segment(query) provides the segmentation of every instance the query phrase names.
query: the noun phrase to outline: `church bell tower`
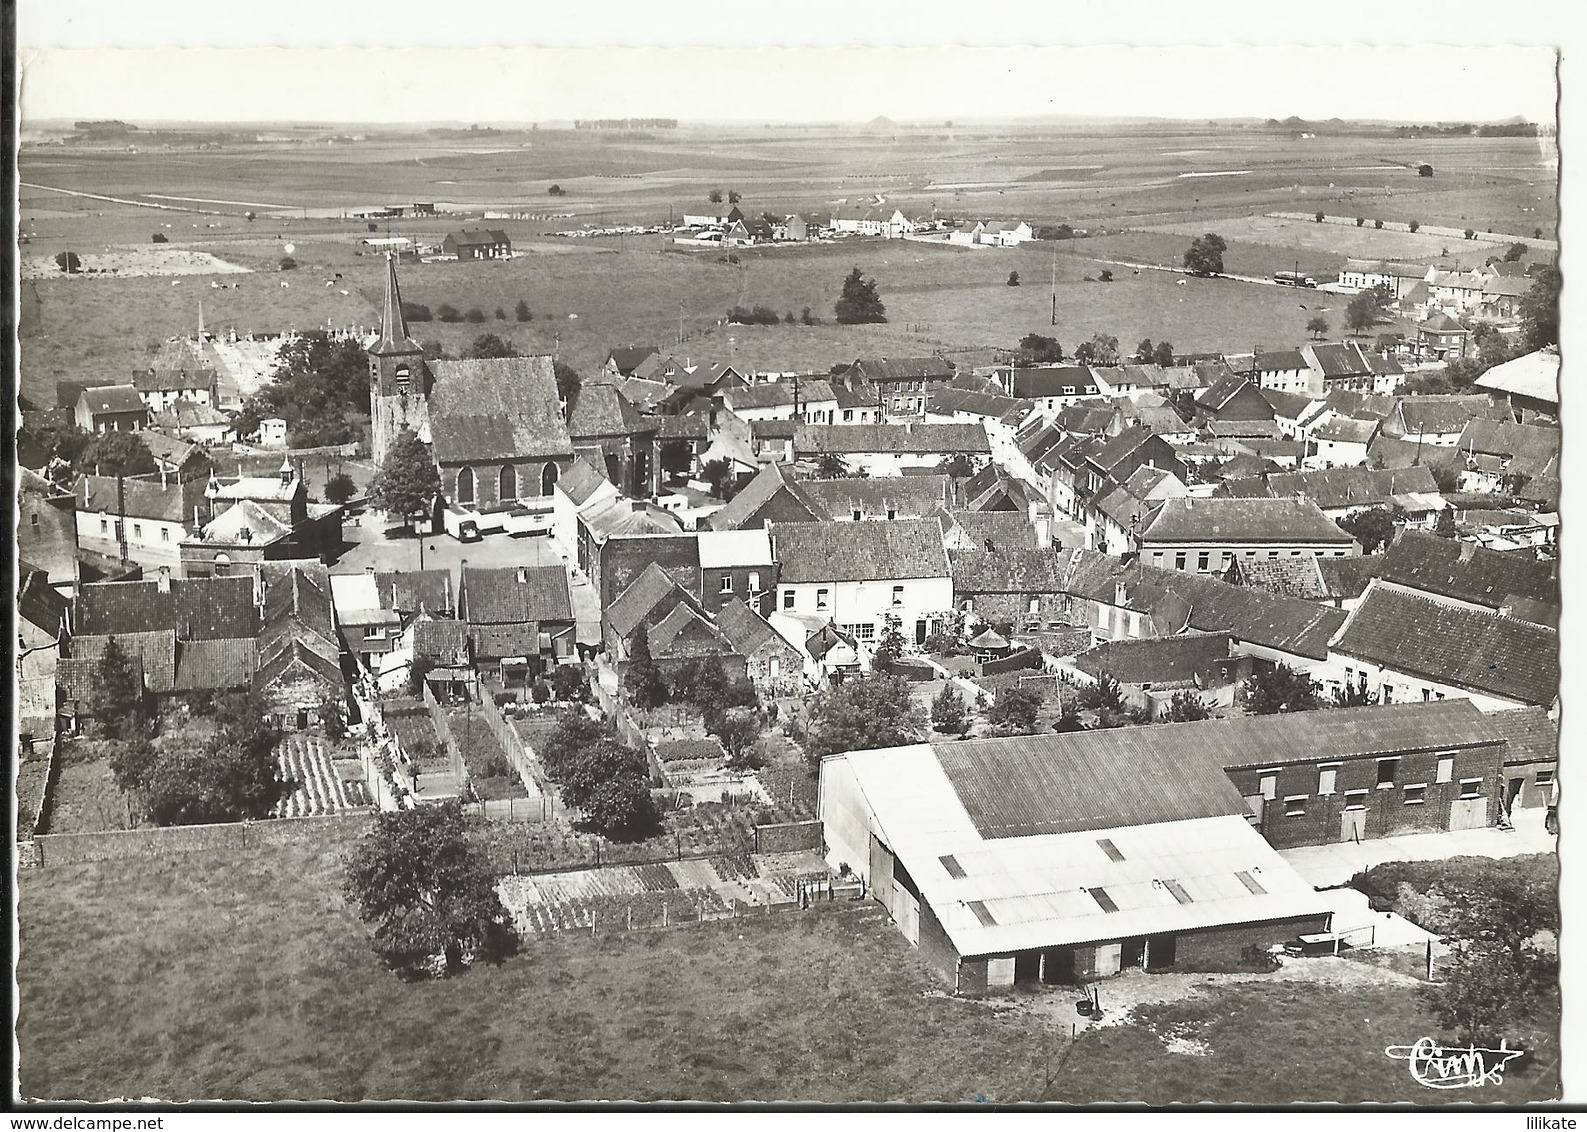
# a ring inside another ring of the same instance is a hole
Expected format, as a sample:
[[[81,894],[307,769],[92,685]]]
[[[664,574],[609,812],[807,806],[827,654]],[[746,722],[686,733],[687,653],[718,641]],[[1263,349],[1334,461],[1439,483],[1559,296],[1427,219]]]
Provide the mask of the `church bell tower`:
[[[430,379],[422,348],[409,335],[403,312],[394,254],[387,253],[381,331],[378,341],[369,349],[371,406],[371,454],[376,465],[382,461],[386,450],[401,430],[407,427],[429,440],[428,399]]]

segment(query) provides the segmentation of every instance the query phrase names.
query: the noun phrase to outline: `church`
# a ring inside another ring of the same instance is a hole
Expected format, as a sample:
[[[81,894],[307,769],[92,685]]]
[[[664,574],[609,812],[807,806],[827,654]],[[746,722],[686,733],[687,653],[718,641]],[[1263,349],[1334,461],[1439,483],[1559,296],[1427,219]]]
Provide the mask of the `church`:
[[[575,456],[557,390],[552,358],[542,356],[428,362],[406,327],[394,257],[388,254],[380,338],[369,348],[371,395],[371,452],[377,467],[400,432],[408,428],[430,445],[439,473],[445,505],[485,513],[521,508],[550,510],[555,482]]]

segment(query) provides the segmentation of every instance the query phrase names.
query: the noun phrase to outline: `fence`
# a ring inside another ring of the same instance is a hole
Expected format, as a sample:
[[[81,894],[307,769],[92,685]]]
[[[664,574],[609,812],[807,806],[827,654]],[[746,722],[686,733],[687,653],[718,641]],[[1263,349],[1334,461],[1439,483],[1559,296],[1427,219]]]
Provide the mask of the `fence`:
[[[432,723],[448,754],[450,770],[460,791],[467,780],[467,772],[460,747],[453,735],[444,712],[430,688],[428,681],[422,683],[421,696]]]
[[[32,856],[37,867],[147,857],[154,857],[200,851],[286,844],[325,836],[352,837],[369,827],[367,812],[352,812],[345,814],[281,818],[252,822],[144,828],[129,830],[41,835],[32,839]]]
[[[322,456],[348,459],[358,455],[358,443],[305,448],[271,448],[237,444],[233,445],[234,451],[240,455],[278,457],[309,457]]]
[[[551,815],[550,803],[555,799],[553,788],[542,772],[538,760],[510,722],[505,718],[489,689],[481,685],[478,698],[481,716],[501,747],[529,793],[545,800],[548,805],[542,809],[547,818]]]
[[[486,819],[490,821],[541,822],[549,821],[554,815],[554,803],[551,796],[543,794],[537,797],[495,799],[472,803],[465,803],[463,807],[465,814]]]

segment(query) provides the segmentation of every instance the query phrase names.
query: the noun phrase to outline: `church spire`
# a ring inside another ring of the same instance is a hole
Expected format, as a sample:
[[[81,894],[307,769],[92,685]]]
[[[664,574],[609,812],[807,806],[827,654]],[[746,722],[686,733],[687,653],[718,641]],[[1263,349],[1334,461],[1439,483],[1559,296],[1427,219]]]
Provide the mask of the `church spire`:
[[[386,256],[386,274],[380,339],[370,353],[379,354],[412,354],[422,353],[422,348],[415,343],[409,335],[402,309],[402,305],[396,270],[396,256],[388,252]]]

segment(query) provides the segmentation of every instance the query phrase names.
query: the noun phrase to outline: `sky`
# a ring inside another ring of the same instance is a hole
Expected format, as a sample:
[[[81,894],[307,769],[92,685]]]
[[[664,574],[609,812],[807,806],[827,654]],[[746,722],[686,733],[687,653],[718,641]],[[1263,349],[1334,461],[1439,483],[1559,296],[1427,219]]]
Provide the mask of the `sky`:
[[[1011,46],[988,31],[1039,42],[1045,33],[1029,17],[1012,24],[989,19],[967,32],[962,6],[948,25],[933,22],[928,2],[863,8],[800,5],[804,19],[756,27],[740,7],[724,22],[722,5],[655,5],[625,10],[621,19],[599,19],[603,6],[489,8],[489,19],[468,18],[476,0],[451,0],[443,6],[381,5],[391,16],[376,23],[309,0],[279,0],[266,10],[236,12],[182,0],[127,7],[90,0],[23,0],[17,12],[23,119],[105,117],[139,120],[386,122],[415,121],[539,121],[582,117],[662,116],[691,120],[864,121],[881,114],[900,121],[1065,115],[1080,116],[1379,118],[1416,121],[1554,119],[1556,57],[1548,46],[1284,46],[1281,5],[1254,7],[1261,19],[1240,26],[1280,36],[1272,43],[1233,48],[1166,44],[1226,43],[1206,6],[1175,4],[1147,18],[1093,29],[1089,46]],[[929,45],[889,49],[851,45],[853,41]],[[1065,26],[1063,39],[1083,45],[1087,34]],[[355,49],[311,46],[317,44],[393,45]],[[480,43],[549,45],[467,49]],[[881,9],[910,19],[877,22]],[[609,44],[674,44],[669,50]]]

